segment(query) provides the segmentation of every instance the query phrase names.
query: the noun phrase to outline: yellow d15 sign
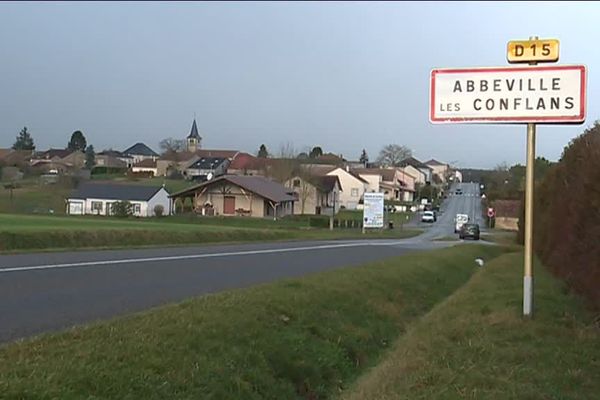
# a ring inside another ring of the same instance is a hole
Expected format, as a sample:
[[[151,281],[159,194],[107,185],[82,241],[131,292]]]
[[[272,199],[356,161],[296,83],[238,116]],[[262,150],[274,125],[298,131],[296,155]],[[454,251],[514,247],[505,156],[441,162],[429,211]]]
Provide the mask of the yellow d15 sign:
[[[556,62],[559,58],[559,41],[555,39],[542,39],[538,40],[509,41],[507,48],[507,58],[509,63],[542,62]]]

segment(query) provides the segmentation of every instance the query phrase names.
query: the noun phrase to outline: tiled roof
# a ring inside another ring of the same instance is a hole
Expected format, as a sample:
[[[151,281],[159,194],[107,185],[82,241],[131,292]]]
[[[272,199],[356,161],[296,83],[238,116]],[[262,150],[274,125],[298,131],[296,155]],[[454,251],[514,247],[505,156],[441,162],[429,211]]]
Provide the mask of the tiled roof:
[[[40,152],[36,154],[36,158],[50,159],[55,158],[53,157],[63,158],[69,155],[73,152],[73,150],[67,149],[49,149],[49,150],[42,152]]]
[[[92,198],[113,200],[146,201],[152,198],[163,186],[125,185],[127,184],[101,183],[95,183],[87,182],[79,185],[69,198],[83,199]]]
[[[429,166],[413,157],[408,157],[400,162],[400,166],[405,166],[410,165],[416,168],[427,169],[431,169]]]
[[[264,198],[278,203],[284,201],[293,201],[297,199],[290,193],[289,189],[278,183],[259,176],[247,176],[225,175],[212,180],[196,185],[179,192],[172,194],[171,197],[178,197],[182,195],[195,192],[197,189],[216,184],[216,183],[224,181],[229,182]]]
[[[145,144],[140,142],[138,142],[129,148],[123,151],[123,154],[129,155],[133,155],[150,156],[156,157],[160,156]]]
[[[186,168],[193,169],[207,169],[211,170],[216,168],[228,159],[220,157],[202,157]]]
[[[216,150],[204,149],[200,149],[194,153],[200,157],[221,157],[230,159],[234,159],[239,152],[240,151],[234,150]]]
[[[440,162],[434,159],[432,159],[424,163],[428,165],[439,166],[443,166],[447,165],[447,164]]]

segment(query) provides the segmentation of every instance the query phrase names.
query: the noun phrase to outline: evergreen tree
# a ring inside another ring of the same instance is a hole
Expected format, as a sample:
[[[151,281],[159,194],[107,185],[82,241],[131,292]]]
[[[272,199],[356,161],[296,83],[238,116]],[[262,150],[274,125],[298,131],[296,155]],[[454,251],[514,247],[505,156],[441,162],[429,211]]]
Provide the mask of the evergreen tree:
[[[309,158],[314,159],[323,155],[323,151],[321,147],[319,146],[314,146],[310,152],[309,157]]]
[[[86,140],[82,132],[78,130],[72,133],[71,138],[68,144],[67,148],[70,150],[74,151],[78,150],[82,152],[86,150],[87,144]]]
[[[92,144],[86,148],[85,153],[85,167],[90,170],[94,167],[95,163],[95,152]]]
[[[268,155],[268,151],[265,145],[266,144],[261,144],[261,145],[258,152],[257,156],[260,158],[267,158],[269,154]]]
[[[26,127],[24,127],[20,132],[16,138],[16,140],[12,147],[15,150],[34,150],[35,148],[34,142]]]

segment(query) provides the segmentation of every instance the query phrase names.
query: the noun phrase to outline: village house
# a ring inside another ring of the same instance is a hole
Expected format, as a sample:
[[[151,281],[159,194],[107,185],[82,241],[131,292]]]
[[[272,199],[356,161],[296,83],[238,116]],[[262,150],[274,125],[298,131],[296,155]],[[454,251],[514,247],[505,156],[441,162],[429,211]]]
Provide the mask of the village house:
[[[85,155],[81,150],[59,149],[50,149],[46,151],[35,153],[30,162],[31,167],[43,172],[55,171],[58,173],[66,173],[81,169],[85,164]]]
[[[196,156],[189,165],[185,167],[183,174],[187,179],[201,181],[206,181],[218,176],[223,175],[227,172],[227,167],[230,161],[226,158],[220,157],[200,157]]]
[[[193,211],[198,214],[205,215],[244,216],[263,218],[272,218],[276,219],[284,216],[294,214],[294,204],[297,199],[292,190],[278,183],[263,177],[253,176],[224,175],[214,179],[191,187],[171,195],[174,210],[182,210],[185,204],[190,203]]]
[[[368,182],[364,179],[347,168],[329,165],[311,164],[302,164],[302,170],[309,176],[313,175],[317,176],[321,176],[325,175],[330,176],[335,176],[339,179],[340,185],[339,206],[351,210],[357,209],[359,203],[363,196],[367,186]]]
[[[436,176],[440,183],[446,183],[448,175],[450,169],[449,165],[438,161],[434,159],[432,159],[424,163],[431,168],[434,176]],[[432,183],[435,183],[435,178],[434,180],[432,176]]]
[[[67,199],[67,206],[66,213],[72,215],[102,215],[104,216],[112,214],[112,203],[120,201],[127,201],[131,203],[134,216],[143,217],[155,216],[155,207],[160,204],[163,208],[164,215],[171,214],[169,194],[163,186],[128,185],[124,184],[86,182],[81,184]]]
[[[134,173],[147,173],[152,176],[156,176],[157,174],[157,166],[156,168],[157,163],[155,160],[149,159],[145,159],[135,164],[131,167],[131,171]]]
[[[401,167],[408,173],[416,177],[416,184],[424,185],[432,182],[432,176],[433,170],[432,168],[413,157],[408,157],[400,162],[399,165]]]
[[[340,182],[338,176],[331,176],[326,175],[322,176],[295,176],[286,182],[285,186],[289,188],[296,194],[298,200],[294,209],[294,214],[302,214],[331,215],[338,212],[340,208],[339,200],[340,196]]]
[[[102,152],[95,155],[95,164],[94,168],[105,168],[108,170],[119,170],[126,171],[128,168],[128,163],[117,157],[106,152]]]
[[[30,165],[30,161],[35,151],[29,150],[0,149],[0,165],[16,167],[21,169],[26,167]]]
[[[96,165],[105,167],[110,168],[123,168],[121,167],[130,168],[134,164],[134,160],[132,156],[126,155],[121,152],[109,149],[96,153],[95,157]]]
[[[367,182],[367,191],[383,193],[385,200],[389,200],[409,202],[414,201],[415,185],[416,178],[399,168],[357,168],[352,171]]]
[[[243,153],[239,152],[228,166],[227,171],[228,174],[239,175],[243,175],[266,176],[269,168],[272,163],[272,159],[266,158],[259,158],[247,153]]]
[[[144,143],[138,142],[122,152],[124,156],[128,156],[132,158],[132,166],[138,163],[141,161],[149,159],[149,160],[156,161],[160,156]]]

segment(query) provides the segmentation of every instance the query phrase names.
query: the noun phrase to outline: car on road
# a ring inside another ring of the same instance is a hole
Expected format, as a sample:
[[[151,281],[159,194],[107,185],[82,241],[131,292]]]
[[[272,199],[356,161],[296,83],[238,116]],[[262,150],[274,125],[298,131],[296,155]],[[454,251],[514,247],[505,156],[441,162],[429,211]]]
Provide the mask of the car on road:
[[[456,214],[455,221],[455,233],[459,233],[461,228],[464,224],[468,223],[470,219],[468,215],[466,214]]]
[[[432,223],[436,221],[437,218],[436,217],[435,212],[431,211],[424,211],[421,218],[421,221],[424,222]]]
[[[480,228],[478,224],[474,223],[467,223],[463,224],[459,232],[459,238],[462,239],[471,238],[475,240],[479,240],[480,238]]]
[[[456,189],[455,194],[457,195],[461,195],[463,194],[462,189],[458,188],[460,189]]]

